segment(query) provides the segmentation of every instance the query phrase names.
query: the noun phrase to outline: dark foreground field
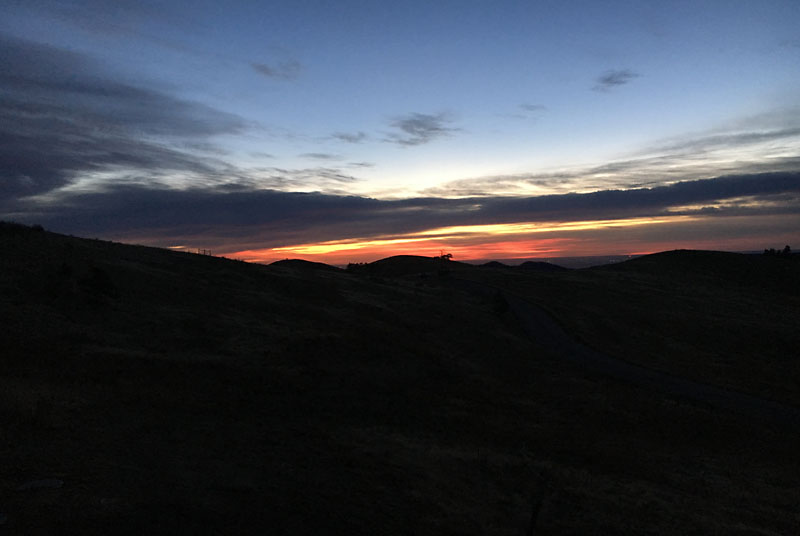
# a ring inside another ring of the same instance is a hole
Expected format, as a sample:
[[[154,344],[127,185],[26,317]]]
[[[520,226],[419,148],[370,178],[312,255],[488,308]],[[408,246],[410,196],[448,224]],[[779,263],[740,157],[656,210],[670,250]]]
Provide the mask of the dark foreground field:
[[[297,262],[265,267],[216,258],[66,237],[20,226],[0,225],[0,534],[797,534],[800,527],[800,434],[794,424],[760,419],[612,378],[569,361],[528,336],[500,292],[470,292],[457,280],[468,279],[542,305],[574,337],[594,349],[649,367],[799,407],[800,402],[798,261],[789,259],[692,252],[662,254],[607,268],[565,272],[472,267],[430,259],[400,258],[345,272]]]

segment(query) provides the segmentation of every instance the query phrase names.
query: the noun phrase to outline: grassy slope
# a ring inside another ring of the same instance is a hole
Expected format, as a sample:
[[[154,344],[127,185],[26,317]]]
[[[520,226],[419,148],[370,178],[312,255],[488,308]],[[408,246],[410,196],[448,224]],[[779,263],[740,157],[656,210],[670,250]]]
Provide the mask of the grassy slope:
[[[588,376],[539,352],[493,304],[439,286],[439,276],[394,278],[256,266],[214,258],[0,228],[0,275],[3,365],[0,375],[0,511],[6,513],[8,533],[251,533],[521,534],[528,527],[532,505],[542,500],[536,533],[746,533],[750,529],[786,535],[799,525],[795,432],[768,428]],[[17,485],[42,476],[64,480],[61,489],[14,491]]]
[[[590,345],[614,356],[679,375],[800,406],[800,283],[800,260],[717,252],[675,251],[648,256],[616,265],[573,271],[553,277],[503,277],[509,287],[545,306],[573,333]]]

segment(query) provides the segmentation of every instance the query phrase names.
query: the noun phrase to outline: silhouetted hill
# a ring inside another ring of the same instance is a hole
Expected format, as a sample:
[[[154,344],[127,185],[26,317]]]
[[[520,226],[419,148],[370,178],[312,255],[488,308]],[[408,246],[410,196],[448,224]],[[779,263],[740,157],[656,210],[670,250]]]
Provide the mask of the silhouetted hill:
[[[549,272],[566,271],[568,269],[558,265],[546,262],[540,261],[527,261],[516,267],[520,270],[530,271]]]
[[[286,259],[273,262],[271,265],[274,266],[300,270],[313,270],[336,271],[341,271],[341,269],[324,263],[303,260],[301,259]]]
[[[800,406],[800,395],[796,387],[800,379],[800,367],[786,356],[797,355],[800,341],[800,309],[800,263],[785,257],[706,251],[679,250],[644,256],[621,263],[565,272],[538,275],[534,272],[508,280],[507,284],[536,303],[543,304],[573,333],[590,346],[629,361],[677,375]]]
[[[800,374],[790,350],[797,347],[797,298],[710,285],[705,277],[675,285],[672,269],[643,265],[618,271],[565,271],[483,270],[452,261],[406,256],[372,263],[386,277],[370,277],[368,272],[332,270],[303,262],[267,267],[208,256],[64,236],[25,226],[0,224],[0,438],[0,530],[13,534],[467,534],[794,533],[796,528],[798,433],[592,373],[528,340],[498,288],[549,309],[568,332],[591,345],[635,363],[792,401]],[[490,293],[466,293],[458,278],[471,278]],[[448,277],[401,277],[442,272]]]
[[[800,295],[800,262],[796,262],[795,257],[767,256],[759,254],[748,254],[713,251],[687,250],[675,250],[643,256],[617,264],[595,267],[588,270],[607,271],[670,279],[674,281],[690,280],[695,284],[704,282],[712,286],[746,287],[796,295]]]
[[[497,268],[501,269],[506,268],[511,268],[511,266],[510,266],[498,261],[490,261],[479,265],[480,267],[485,268]]]
[[[386,258],[367,264],[352,266],[356,272],[366,273],[370,275],[388,277],[427,273],[444,273],[455,271],[474,269],[474,266],[461,262],[434,257],[428,257],[409,255],[399,255]]]

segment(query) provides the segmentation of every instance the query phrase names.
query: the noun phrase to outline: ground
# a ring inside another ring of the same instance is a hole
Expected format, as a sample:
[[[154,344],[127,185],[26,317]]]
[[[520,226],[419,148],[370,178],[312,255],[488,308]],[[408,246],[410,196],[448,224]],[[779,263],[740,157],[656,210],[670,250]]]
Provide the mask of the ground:
[[[539,302],[578,340],[631,360],[793,404],[796,375],[796,336],[791,317],[773,324],[753,319],[771,307],[770,319],[797,313],[797,296],[763,281],[748,290],[724,282],[727,275],[694,276],[705,295],[675,291],[672,256],[656,262],[657,270],[640,265],[601,270],[543,273],[422,264],[358,272],[323,270],[303,265],[264,267],[224,259],[61,236],[34,229],[4,225],[0,231],[0,275],[3,366],[0,375],[0,510],[6,534],[208,533],[339,534],[794,534],[800,526],[796,429],[621,382],[570,363],[529,338],[513,314],[496,296],[464,291],[452,279],[476,278]],[[686,336],[704,312],[691,312],[700,301],[709,313],[714,341]],[[747,325],[775,343],[764,353],[743,331]],[[51,485],[18,489],[45,478]],[[759,295],[767,305],[750,311]],[[675,334],[673,343],[659,325]]]

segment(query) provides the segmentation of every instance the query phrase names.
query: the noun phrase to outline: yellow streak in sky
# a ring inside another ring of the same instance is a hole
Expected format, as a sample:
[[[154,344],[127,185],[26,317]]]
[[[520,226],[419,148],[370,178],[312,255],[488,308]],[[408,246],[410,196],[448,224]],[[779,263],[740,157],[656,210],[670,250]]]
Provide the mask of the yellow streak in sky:
[[[582,221],[574,222],[544,222],[501,224],[444,227],[415,233],[414,235],[447,238],[453,238],[459,236],[475,234],[497,235],[539,233],[546,232],[584,230],[590,230],[614,227],[625,227],[664,223],[673,223],[679,221],[683,222],[696,219],[690,216],[671,216],[658,218],[648,217],[624,219]]]
[[[290,252],[300,254],[323,254],[338,251],[356,250],[371,247],[417,242],[428,240],[430,238],[402,238],[398,239],[388,239],[357,241],[334,241],[311,244],[271,248],[272,252]]]
[[[637,226],[691,221],[697,218],[690,216],[671,216],[667,217],[648,217],[624,219],[582,221],[572,222],[535,222],[444,227],[413,233],[405,237],[368,240],[345,240],[271,248],[271,252],[316,255],[374,247],[378,247],[433,240],[442,240],[464,238],[477,235],[495,236],[555,232],[560,231],[575,231]]]

